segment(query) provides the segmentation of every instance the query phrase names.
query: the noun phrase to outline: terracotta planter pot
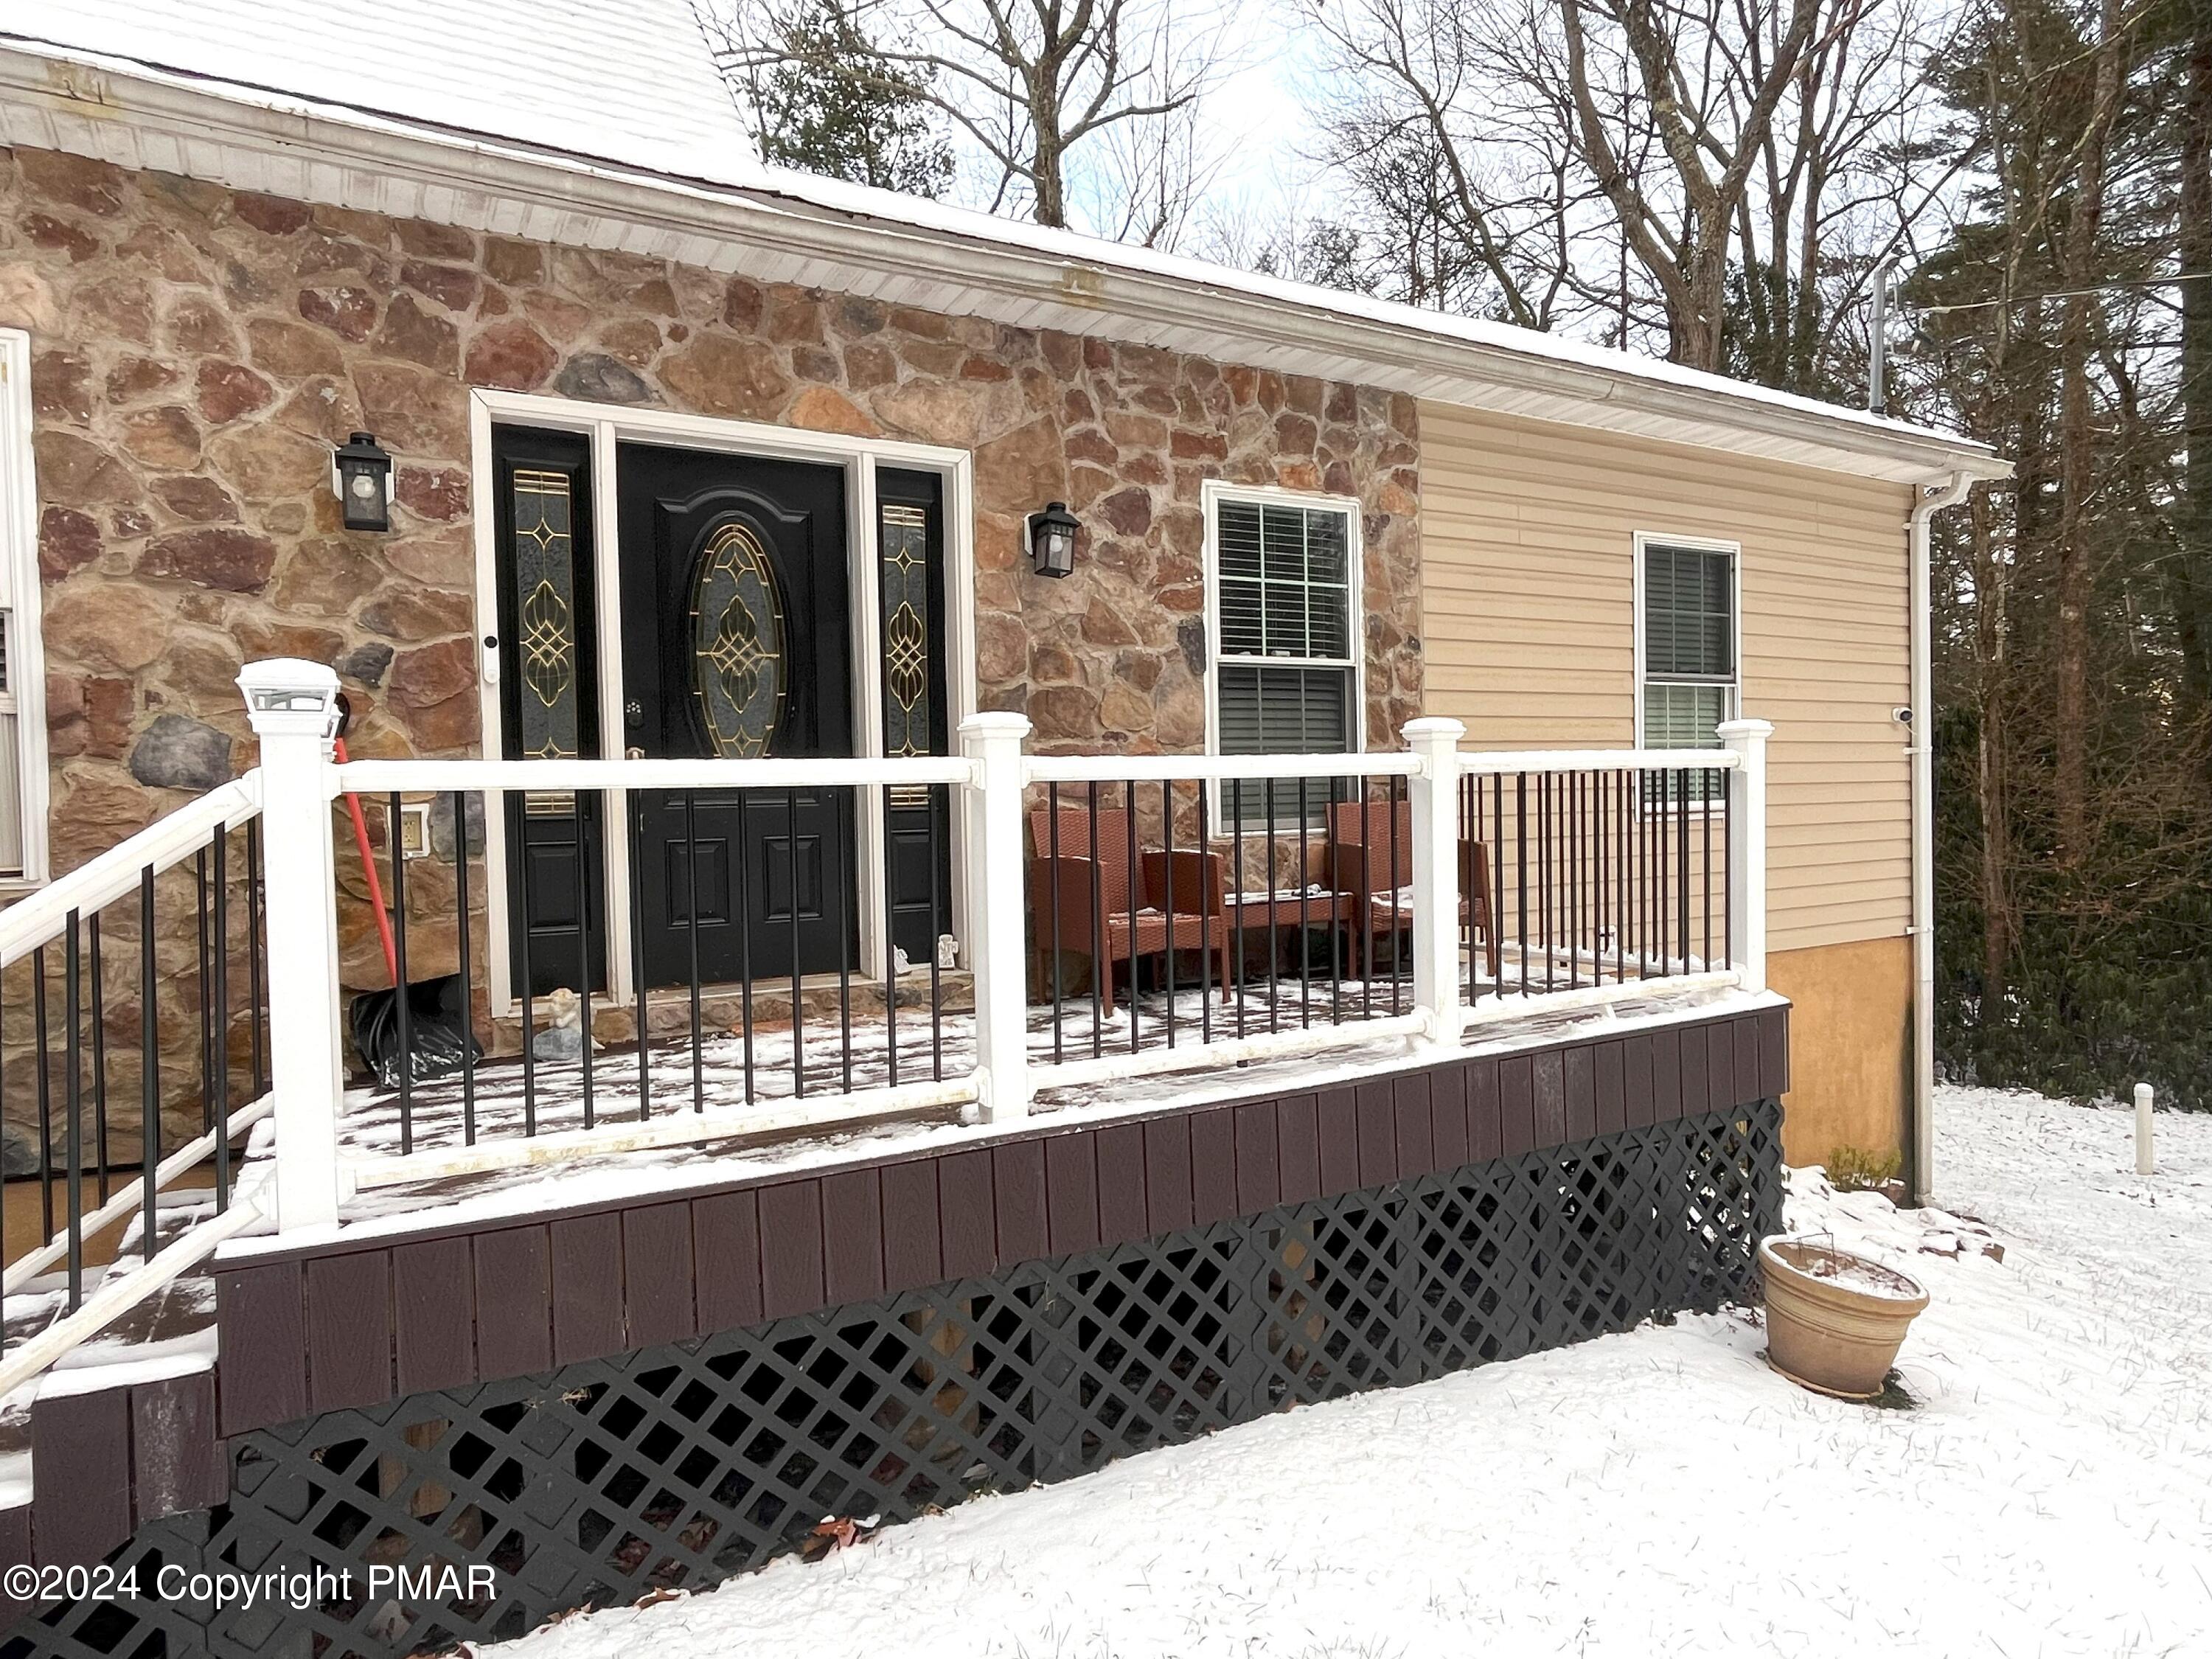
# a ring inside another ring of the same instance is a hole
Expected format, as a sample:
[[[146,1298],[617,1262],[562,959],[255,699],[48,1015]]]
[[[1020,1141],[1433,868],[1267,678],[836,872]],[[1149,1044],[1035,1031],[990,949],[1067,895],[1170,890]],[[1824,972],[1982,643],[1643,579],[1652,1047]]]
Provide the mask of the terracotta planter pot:
[[[1916,1280],[1893,1268],[1811,1240],[1773,1237],[1761,1242],[1759,1258],[1765,1290],[1770,1363],[1787,1377],[1816,1391],[1844,1399],[1868,1400],[1880,1395],[1911,1322],[1928,1304],[1929,1294]]]

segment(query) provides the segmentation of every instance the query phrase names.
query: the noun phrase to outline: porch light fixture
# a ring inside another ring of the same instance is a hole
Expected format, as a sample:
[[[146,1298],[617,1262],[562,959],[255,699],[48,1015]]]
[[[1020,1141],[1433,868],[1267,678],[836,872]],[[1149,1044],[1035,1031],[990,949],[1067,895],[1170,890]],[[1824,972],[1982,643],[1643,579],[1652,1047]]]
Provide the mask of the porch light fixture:
[[[356,430],[347,443],[336,448],[332,461],[332,488],[341,503],[343,526],[346,530],[382,532],[390,530],[390,506],[392,496],[392,463],[391,456],[378,444],[373,434]]]
[[[1052,501],[1042,511],[1030,514],[1024,521],[1024,544],[1032,568],[1038,575],[1063,579],[1072,573],[1079,522],[1062,501]]]

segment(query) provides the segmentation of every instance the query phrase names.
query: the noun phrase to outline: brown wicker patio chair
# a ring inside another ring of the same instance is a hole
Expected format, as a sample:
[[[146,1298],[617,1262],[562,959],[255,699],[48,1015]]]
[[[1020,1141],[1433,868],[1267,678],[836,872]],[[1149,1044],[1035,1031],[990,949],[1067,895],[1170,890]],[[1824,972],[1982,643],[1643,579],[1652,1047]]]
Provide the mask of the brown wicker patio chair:
[[[1127,809],[1102,809],[1095,815],[1098,847],[1091,847],[1093,816],[1088,810],[1062,808],[1058,814],[1056,860],[1052,814],[1043,808],[1030,812],[1032,854],[1027,875],[1033,947],[1042,966],[1048,995],[1056,916],[1058,949],[1089,957],[1106,1014],[1114,1009],[1113,971],[1115,965],[1165,955],[1170,951],[1211,951],[1224,1000],[1228,1000],[1229,947],[1222,860],[1215,854],[1186,848],[1172,852],[1139,848],[1135,870],[1129,866],[1130,826]]]

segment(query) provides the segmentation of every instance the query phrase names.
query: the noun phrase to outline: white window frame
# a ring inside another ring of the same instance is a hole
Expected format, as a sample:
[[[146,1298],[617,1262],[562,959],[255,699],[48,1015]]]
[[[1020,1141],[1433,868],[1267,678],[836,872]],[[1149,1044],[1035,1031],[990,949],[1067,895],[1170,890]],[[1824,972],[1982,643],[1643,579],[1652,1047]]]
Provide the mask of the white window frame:
[[[1206,479],[1201,486],[1204,537],[1202,574],[1206,667],[1205,678],[1206,754],[1221,755],[1218,667],[1224,659],[1220,647],[1220,576],[1218,550],[1218,509],[1223,501],[1341,511],[1346,518],[1348,664],[1340,659],[1236,656],[1231,661],[1258,663],[1278,667],[1352,668],[1352,753],[1366,753],[1367,709],[1364,585],[1364,504],[1355,496],[1234,483],[1220,479]],[[1222,787],[1218,781],[1210,786],[1209,819],[1218,826],[1224,823]]]
[[[880,576],[875,489],[877,466],[935,472],[943,478],[948,727],[957,753],[957,727],[976,708],[973,457],[965,450],[673,411],[477,388],[471,395],[476,638],[498,635],[495,485],[492,459],[495,426],[522,425],[578,433],[591,442],[601,754],[612,757],[625,753],[617,447],[630,441],[838,466],[845,474],[854,711],[859,754],[866,758],[882,754]],[[485,792],[485,832],[489,995],[494,1017],[510,1017],[520,1006],[512,994],[503,813],[499,792]],[[878,788],[869,787],[859,815],[860,964],[880,964],[888,914]],[[605,839],[603,938],[606,940],[609,996],[620,1002],[633,998],[627,836]],[[503,754],[503,715],[498,686],[483,672],[494,652],[479,649],[477,668],[483,755]],[[970,938],[962,814],[952,814],[951,915],[964,958]],[[627,811],[625,792],[611,791],[606,808],[620,823]]]
[[[42,625],[42,599],[31,392],[31,339],[24,330],[0,327],[0,607],[11,612],[8,631],[8,693],[16,720],[20,828],[23,867],[21,875],[0,877],[0,894],[27,890],[44,884],[50,877],[49,818],[50,787]]]
[[[1727,686],[1722,721],[1741,718],[1743,672],[1742,638],[1742,556],[1741,542],[1705,536],[1639,531],[1633,536],[1633,583],[1634,700],[1632,746],[1640,750],[1652,747],[1646,741],[1645,708],[1647,684],[1645,606],[1647,554],[1654,547],[1724,554],[1729,557],[1729,580],[1731,674]],[[1711,803],[1693,803],[1693,811],[1710,810]]]

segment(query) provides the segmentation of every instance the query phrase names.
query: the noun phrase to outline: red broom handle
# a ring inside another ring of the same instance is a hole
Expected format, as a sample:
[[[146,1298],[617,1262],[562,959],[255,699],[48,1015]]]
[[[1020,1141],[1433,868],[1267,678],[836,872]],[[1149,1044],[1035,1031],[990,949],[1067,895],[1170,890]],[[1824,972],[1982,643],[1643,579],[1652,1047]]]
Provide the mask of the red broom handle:
[[[358,795],[349,790],[344,796],[370,896],[389,976],[395,989],[399,988],[393,930],[386,909],[377,864],[372,854],[367,826]],[[342,737],[333,738],[336,762],[342,765],[349,762],[345,742]]]

